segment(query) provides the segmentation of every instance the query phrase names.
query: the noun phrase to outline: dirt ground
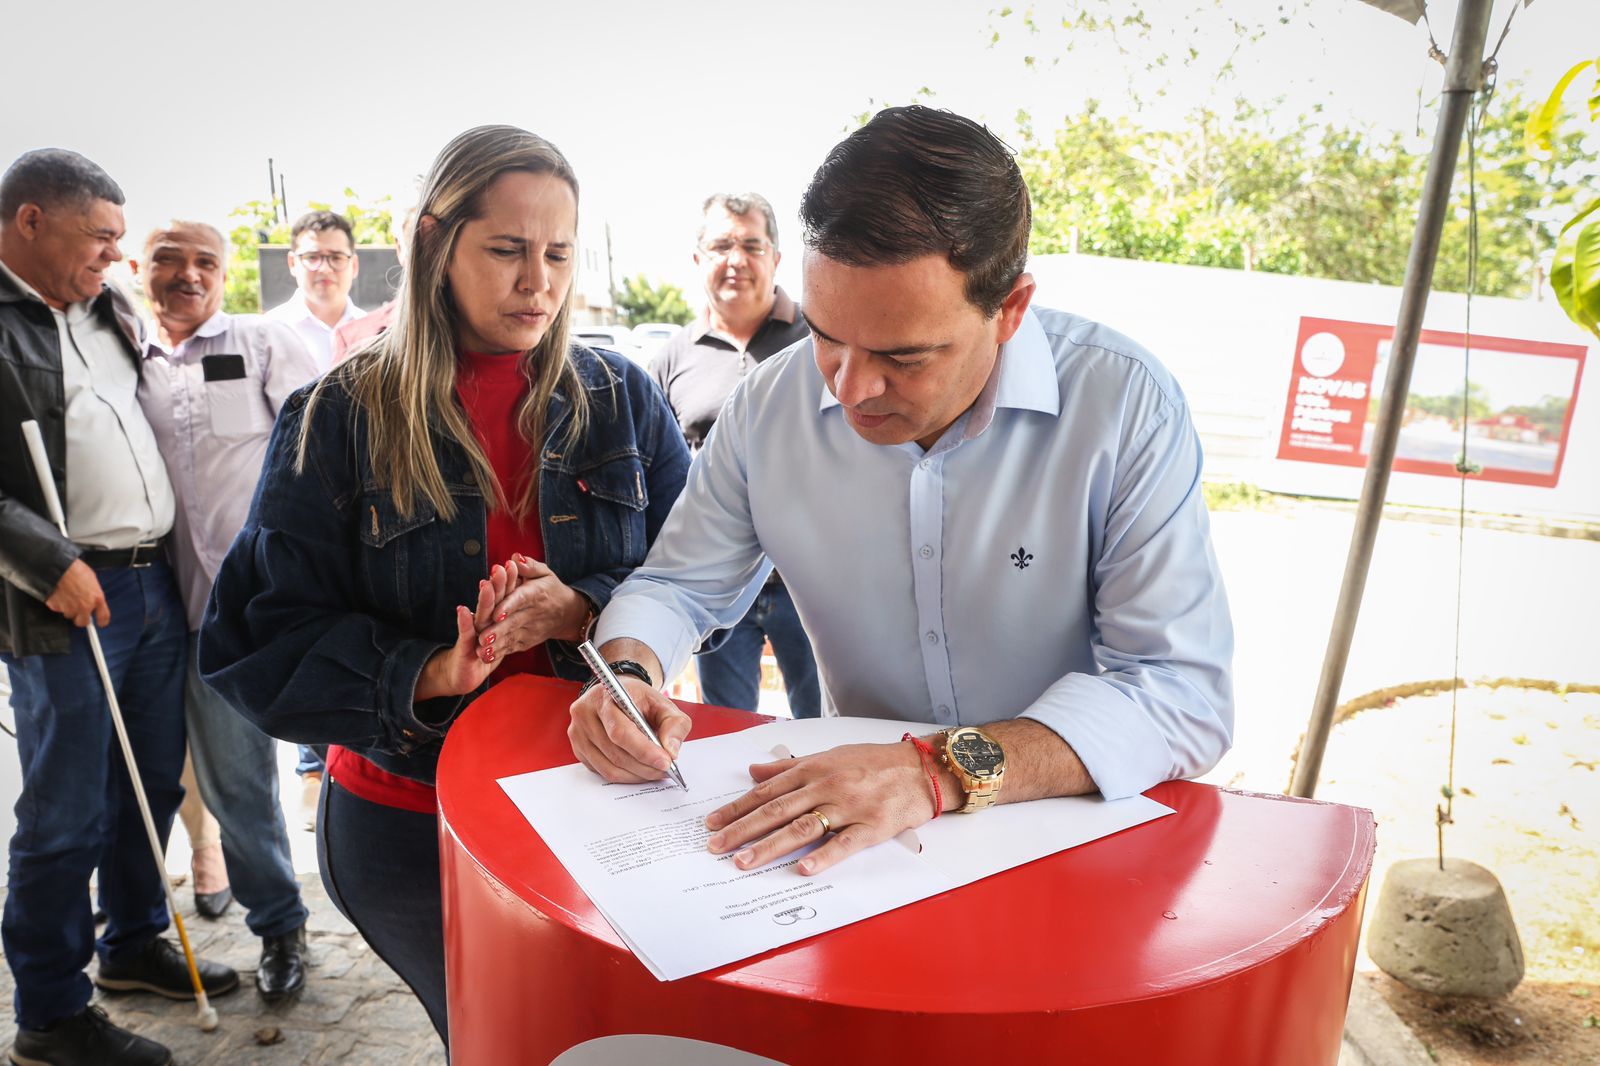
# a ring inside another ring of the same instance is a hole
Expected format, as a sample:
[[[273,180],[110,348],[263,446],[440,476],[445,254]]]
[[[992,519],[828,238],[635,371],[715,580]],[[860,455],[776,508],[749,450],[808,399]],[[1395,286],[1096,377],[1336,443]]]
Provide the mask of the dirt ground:
[[[1448,999],[1413,991],[1373,969],[1363,946],[1357,980],[1370,980],[1441,1064],[1456,1066],[1515,1064],[1594,1066],[1600,1063],[1600,762],[1600,695],[1475,686],[1459,693],[1453,822],[1445,831],[1446,853],[1488,867],[1505,887],[1523,946],[1527,970],[1523,983],[1503,1001]],[[1334,728],[1317,797],[1370,808],[1378,821],[1378,850],[1366,910],[1370,923],[1385,870],[1397,860],[1437,855],[1434,809],[1447,779],[1450,693],[1408,697],[1355,715]]]

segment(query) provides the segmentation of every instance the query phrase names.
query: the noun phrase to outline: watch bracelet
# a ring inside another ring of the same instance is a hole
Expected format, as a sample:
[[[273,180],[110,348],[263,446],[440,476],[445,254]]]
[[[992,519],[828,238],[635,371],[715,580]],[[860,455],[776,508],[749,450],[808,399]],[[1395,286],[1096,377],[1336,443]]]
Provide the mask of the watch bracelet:
[[[622,676],[629,676],[642,681],[654,688],[655,683],[648,669],[639,662],[632,660],[619,660],[606,663],[614,674],[618,675],[619,681]],[[600,682],[598,676],[591,676],[583,685],[580,691],[580,696]]]
[[[957,730],[953,728],[940,731],[941,743],[939,747],[939,761],[956,779],[962,790],[964,803],[951,813],[973,813],[993,805],[998,796],[1000,781],[998,777],[979,779],[958,766],[950,750],[951,735]],[[977,783],[970,790],[966,785],[970,777]]]

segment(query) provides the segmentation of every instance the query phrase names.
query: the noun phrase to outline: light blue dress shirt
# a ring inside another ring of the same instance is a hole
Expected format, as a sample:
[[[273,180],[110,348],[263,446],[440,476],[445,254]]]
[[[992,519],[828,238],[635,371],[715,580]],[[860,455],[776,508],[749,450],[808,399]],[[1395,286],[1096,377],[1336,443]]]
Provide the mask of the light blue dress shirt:
[[[1213,766],[1230,745],[1232,732],[1232,628],[1201,489],[1201,450],[1182,393],[1169,373],[1145,349],[1107,327],[1067,313],[1029,310],[977,401],[932,447],[871,445],[850,428],[816,366],[810,338],[761,364],[734,392],[690,471],[687,485],[642,567],[621,584],[599,622],[597,643],[626,636],[646,643],[675,677],[704,636],[741,619],[773,564],[783,575],[815,650],[822,680],[837,712],[954,727],[1027,716],[1047,726],[1071,745],[1106,798],[1128,797],[1167,779],[1198,775]]]

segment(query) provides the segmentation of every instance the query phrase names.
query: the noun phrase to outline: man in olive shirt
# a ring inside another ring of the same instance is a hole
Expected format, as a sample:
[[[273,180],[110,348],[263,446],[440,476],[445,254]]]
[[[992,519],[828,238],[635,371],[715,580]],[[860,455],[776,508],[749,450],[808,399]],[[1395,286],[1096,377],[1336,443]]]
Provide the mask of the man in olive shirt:
[[[725,401],[746,374],[760,362],[809,335],[795,302],[773,282],[780,256],[774,211],[761,195],[717,193],[706,199],[694,260],[704,279],[707,304],[701,319],[666,342],[651,361],[651,372],[665,393],[693,452],[701,447]],[[820,712],[819,677],[809,641],[779,575],[775,571],[751,608],[718,649],[697,655],[697,670],[707,703],[755,711],[759,698],[760,658],[764,642],[770,640],[785,681],[790,708],[795,717],[817,717]]]

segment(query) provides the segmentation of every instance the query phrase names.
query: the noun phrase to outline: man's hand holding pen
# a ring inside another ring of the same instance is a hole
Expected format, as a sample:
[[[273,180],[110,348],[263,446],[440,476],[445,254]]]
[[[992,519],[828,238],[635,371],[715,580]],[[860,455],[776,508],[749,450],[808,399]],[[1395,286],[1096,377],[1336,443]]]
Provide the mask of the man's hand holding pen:
[[[659,747],[609,698],[601,684],[589,688],[572,706],[568,736],[579,762],[610,782],[639,783],[663,778],[693,726],[688,716],[658,689],[636,678],[624,676],[619,682],[660,739]],[[653,674],[658,669],[648,662]]]

